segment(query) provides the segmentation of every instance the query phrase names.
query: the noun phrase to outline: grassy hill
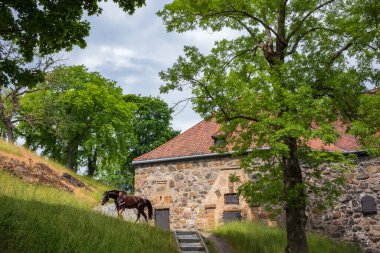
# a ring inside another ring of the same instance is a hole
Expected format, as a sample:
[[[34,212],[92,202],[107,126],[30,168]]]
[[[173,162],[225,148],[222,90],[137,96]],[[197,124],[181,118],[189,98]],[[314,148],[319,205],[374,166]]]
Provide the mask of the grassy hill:
[[[100,202],[102,192],[109,188],[93,179],[78,176],[57,164],[41,158],[25,149],[0,141],[0,246],[1,252],[87,252],[173,252],[177,252],[175,241],[171,234],[146,224],[136,224],[125,222],[94,212],[92,208]],[[84,187],[78,187],[71,185],[62,177],[62,173],[69,173],[78,180],[84,183]],[[39,172],[39,168],[45,168]]]

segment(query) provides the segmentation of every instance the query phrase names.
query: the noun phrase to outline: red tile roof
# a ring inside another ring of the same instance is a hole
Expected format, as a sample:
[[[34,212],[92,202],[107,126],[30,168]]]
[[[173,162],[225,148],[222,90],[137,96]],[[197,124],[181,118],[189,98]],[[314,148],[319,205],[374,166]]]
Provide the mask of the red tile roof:
[[[160,159],[172,158],[189,157],[199,155],[210,155],[214,153],[210,149],[214,143],[212,136],[218,133],[220,125],[214,122],[209,122],[203,120],[191,128],[162,145],[153,150],[134,159],[135,162],[142,161],[146,161]],[[340,128],[341,136],[336,143],[327,145],[325,144],[319,139],[310,140],[309,143],[310,147],[315,150],[319,150],[323,149],[329,151],[354,152],[360,150],[360,144],[356,138],[347,134],[341,132],[342,128]]]

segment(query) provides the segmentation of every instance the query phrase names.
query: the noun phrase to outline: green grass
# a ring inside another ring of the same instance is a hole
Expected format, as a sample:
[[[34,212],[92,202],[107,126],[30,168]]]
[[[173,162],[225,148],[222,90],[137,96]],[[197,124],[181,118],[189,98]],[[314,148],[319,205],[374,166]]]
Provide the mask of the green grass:
[[[5,253],[24,252],[32,253],[49,252],[111,252],[115,253],[122,252],[161,252],[166,253],[177,252],[175,241],[172,234],[146,224],[135,224],[104,216],[91,210],[92,203],[78,198],[73,194],[47,187],[28,184],[0,170],[0,251]]]
[[[283,253],[286,245],[286,234],[284,229],[276,227],[275,228],[256,223],[246,222],[232,222],[215,228],[214,233],[228,241],[237,253],[247,253],[251,252],[270,253]],[[308,234],[308,245],[310,253],[359,253],[361,251],[351,245],[334,241],[324,236],[313,234]]]
[[[20,148],[15,145],[11,144],[8,143],[3,140],[0,139],[0,151],[4,152],[5,153],[10,154],[21,157],[22,156],[22,152]]]

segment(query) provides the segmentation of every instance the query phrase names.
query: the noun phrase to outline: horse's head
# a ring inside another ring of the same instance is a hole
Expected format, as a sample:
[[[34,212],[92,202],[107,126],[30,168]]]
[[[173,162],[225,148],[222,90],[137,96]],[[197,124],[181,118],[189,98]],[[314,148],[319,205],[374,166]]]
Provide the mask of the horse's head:
[[[102,199],[101,205],[103,205],[108,202],[109,198],[108,194],[106,193],[108,192],[104,192]]]

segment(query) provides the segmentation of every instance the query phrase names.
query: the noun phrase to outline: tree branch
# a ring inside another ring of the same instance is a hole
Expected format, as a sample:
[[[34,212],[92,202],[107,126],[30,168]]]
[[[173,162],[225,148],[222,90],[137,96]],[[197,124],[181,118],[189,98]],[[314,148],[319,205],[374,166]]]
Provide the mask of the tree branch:
[[[249,27],[240,20],[234,17],[230,17],[237,22],[242,26],[244,26],[242,27],[246,29],[245,30],[249,33],[253,40],[254,39],[255,39],[256,36],[255,35]]]
[[[328,64],[328,66],[331,66],[338,57],[344,52],[350,48],[353,44],[353,42],[351,41],[349,42],[345,45],[338,51],[334,54],[334,55],[330,60]]]
[[[218,107],[224,116],[225,120],[227,121],[231,121],[235,119],[244,119],[256,122],[258,122],[258,120],[253,117],[251,117],[243,115],[230,116],[224,108],[220,105],[218,105]],[[215,100],[214,96],[213,96],[207,88],[207,86],[198,80],[193,79],[196,83],[204,89],[210,99]]]
[[[298,45],[304,37],[308,34],[317,30],[325,29],[326,30],[332,30],[324,27],[314,27],[298,35],[294,43],[292,48],[291,49],[288,54],[289,55],[293,54],[297,49]]]
[[[315,12],[327,5],[335,1],[336,0],[330,0],[323,3],[307,13],[301,20],[298,26],[292,31],[291,31],[286,39],[286,40],[288,43],[291,38],[293,36],[300,30],[303,24],[309,16],[310,16]]]
[[[230,59],[223,65],[223,70],[224,70],[229,66],[232,61],[240,56],[241,56],[251,51],[255,53],[256,53],[258,46],[256,46],[252,49],[249,49],[238,52]]]
[[[228,10],[219,12],[215,12],[211,14],[205,15],[211,17],[215,15],[222,15],[237,14],[241,16],[247,17],[259,23],[266,29],[270,30],[276,37],[278,39],[284,43],[286,43],[286,41],[283,41],[278,35],[276,31],[265,22],[261,19],[246,12],[241,10],[231,9],[233,10]],[[202,17],[202,14],[197,14],[201,17]]]

